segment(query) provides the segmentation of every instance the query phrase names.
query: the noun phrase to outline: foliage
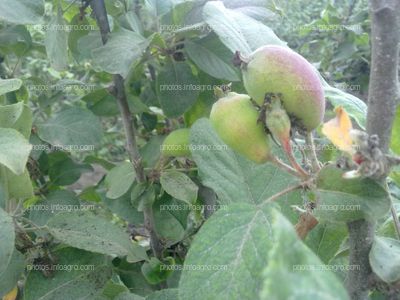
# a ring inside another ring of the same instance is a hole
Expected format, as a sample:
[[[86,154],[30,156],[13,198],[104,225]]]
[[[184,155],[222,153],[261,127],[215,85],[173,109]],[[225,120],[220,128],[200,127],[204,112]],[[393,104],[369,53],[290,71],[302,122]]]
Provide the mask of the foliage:
[[[310,60],[319,71],[329,106],[327,116],[334,116],[334,108],[345,109],[360,129],[365,126],[367,105],[342,84],[361,85],[360,96],[367,85],[369,62],[369,21],[362,0],[341,6],[341,1],[284,1],[262,0],[229,1],[179,0],[105,0],[111,31],[104,46],[94,12],[84,1],[62,0],[0,0],[0,248],[0,297],[23,288],[23,299],[312,299],[348,299],[342,277],[331,270],[348,270],[345,222],[367,218],[378,222],[378,232],[386,237],[377,237],[370,255],[371,266],[380,279],[387,283],[399,281],[399,244],[395,237],[389,213],[391,192],[371,178],[345,180],[335,162],[343,153],[337,149],[325,151],[330,141],[317,130],[314,134],[319,160],[326,165],[321,171],[306,163],[302,167],[313,174],[311,183],[280,167],[286,162],[279,147],[275,144],[273,151],[280,163],[256,164],[236,152],[222,141],[207,118],[215,101],[214,88],[229,88],[238,93],[245,93],[241,71],[231,63],[235,53],[249,54],[261,46],[273,44],[291,48]],[[164,140],[169,133],[181,129],[189,132],[189,142],[177,143],[185,155],[165,155],[162,150]],[[304,241],[295,234],[303,214],[313,210],[319,222]],[[139,160],[133,160],[126,149],[124,131],[131,123],[136,139]],[[129,115],[124,117],[115,83],[116,74],[122,76]],[[400,113],[398,113],[391,144],[393,152],[400,153],[399,133]],[[337,32],[312,30],[313,26],[355,25]],[[159,256],[149,244],[155,233],[163,249]],[[395,169],[392,173],[392,193],[400,182]],[[304,137],[295,135],[297,146],[308,148]],[[141,179],[137,167],[141,163],[146,178]],[[154,220],[147,219],[150,206]]]

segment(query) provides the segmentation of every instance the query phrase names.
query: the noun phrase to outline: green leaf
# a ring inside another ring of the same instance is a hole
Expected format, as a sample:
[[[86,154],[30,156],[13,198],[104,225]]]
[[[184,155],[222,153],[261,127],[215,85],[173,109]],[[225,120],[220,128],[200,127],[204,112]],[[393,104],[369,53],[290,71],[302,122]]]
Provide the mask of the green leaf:
[[[49,176],[52,183],[50,184],[63,186],[70,185],[77,181],[83,173],[93,171],[92,165],[87,164],[83,164],[77,163],[65,152],[53,152],[48,155],[49,161]]]
[[[168,269],[168,266],[173,266],[174,264],[174,258],[170,257],[165,258],[163,262],[154,257],[149,260],[149,261],[144,263],[141,268],[142,272],[146,279],[150,284],[156,284],[160,283],[164,281],[172,274],[173,270],[174,269]]]
[[[396,282],[400,280],[400,241],[395,239],[380,237],[375,237],[369,256],[369,259],[373,272],[379,276],[382,280],[388,283],[392,283]]]
[[[391,142],[391,150],[397,154],[398,155],[400,155],[400,106],[399,106],[396,111],[396,114],[394,122],[392,129]]]
[[[5,209],[6,205],[7,202],[9,198],[8,189],[8,185],[6,172],[7,168],[1,165],[0,166],[0,208],[1,208]]]
[[[24,290],[24,300],[42,300],[65,299],[91,299],[97,299],[96,296],[102,293],[103,288],[112,275],[112,271],[111,267],[104,256],[72,248],[63,248],[53,253],[57,259],[57,265],[60,269],[53,272],[53,275],[51,279],[46,278],[40,271],[31,271],[28,275]],[[46,265],[38,265],[41,267],[46,267]],[[33,269],[34,265],[29,267]]]
[[[319,223],[313,230],[309,232],[306,238],[305,242],[310,249],[314,251],[314,252],[324,263],[328,264],[335,256],[343,242],[347,236],[347,228],[345,224],[341,224],[329,223],[323,224]]]
[[[4,295],[11,290],[17,285],[17,282],[20,278],[24,271],[25,265],[25,257],[20,252],[13,248],[12,256],[8,262],[3,261],[3,259],[0,254],[1,267],[6,269],[2,272],[0,272],[0,295]],[[2,237],[1,234],[0,232],[0,237]]]
[[[378,183],[372,179],[366,178],[344,179],[342,176],[344,171],[332,165],[323,168],[318,175],[317,182],[317,194],[318,198],[317,206],[314,210],[314,214],[321,220],[325,220],[329,222],[346,222],[365,218],[373,220],[379,219],[387,214],[390,208],[390,200],[387,191]]]
[[[116,166],[112,163],[105,159],[99,157],[95,155],[89,155],[87,156],[86,156],[83,162],[90,164],[97,164],[103,167],[104,169],[109,170]]]
[[[5,93],[11,92],[17,90],[21,87],[22,83],[23,82],[19,79],[15,78],[11,79],[0,79],[0,95],[7,94]]]
[[[205,21],[209,24],[219,37],[224,44],[230,49],[232,53],[239,51],[244,55],[248,55],[261,46],[271,44],[284,46],[287,44],[280,40],[270,28],[262,23],[240,12],[226,8],[222,2],[218,1],[208,1],[203,9],[203,16]]]
[[[220,202],[224,204],[238,202],[242,203],[245,202],[259,204],[271,196],[296,183],[297,179],[278,169],[274,166],[270,164],[259,165],[249,161],[226,146],[214,131],[210,123],[207,119],[199,119],[193,126],[191,130],[191,145],[193,157],[199,169],[199,175],[204,185],[213,189],[218,196]],[[278,201],[285,201],[286,195]]]
[[[32,47],[32,39],[30,34],[26,27],[22,25],[17,25],[4,28],[0,31],[0,48],[4,53],[9,54],[13,53],[19,57],[23,57]]]
[[[250,204],[232,204],[218,211],[207,220],[196,235],[187,254],[179,286],[179,299],[215,299],[258,299],[262,286],[263,278],[262,274],[267,262],[268,251],[272,246],[269,205],[262,210]]]
[[[37,225],[40,226],[45,226],[50,219],[55,215],[62,212],[68,211],[81,210],[82,208],[79,202],[74,193],[66,190],[56,190],[50,192],[45,199],[30,206],[26,209],[29,211],[29,219]]]
[[[102,138],[102,127],[99,119],[90,112],[90,111],[76,107],[61,111],[58,115],[51,118],[44,123],[37,125],[38,134],[41,139],[53,145],[64,147],[64,150],[75,150],[76,148],[80,149],[81,146],[88,146],[93,147],[99,144]]]
[[[116,270],[123,283],[127,286],[132,293],[139,295],[143,297],[157,289],[148,283],[144,277],[141,271],[141,264],[130,264],[125,261],[121,261]]]
[[[111,212],[117,215],[124,220],[132,224],[136,225],[143,224],[143,213],[139,212],[136,208],[132,206],[131,202],[131,198],[129,193],[123,194],[123,196],[116,199],[110,199],[102,195],[101,196],[102,201]]]
[[[18,119],[14,124],[12,127],[22,134],[25,138],[29,139],[31,134],[32,129],[33,117],[32,112],[28,105],[25,104],[23,107],[22,113]]]
[[[115,199],[120,197],[124,195],[130,188],[135,180],[136,173],[131,162],[126,161],[110,170],[107,175],[105,181],[106,185],[108,189],[106,196],[111,199]]]
[[[136,262],[148,259],[145,250],[135,242],[131,241],[129,236],[124,229],[113,223],[105,217],[100,215],[96,215],[87,211],[75,211],[71,212],[63,212],[52,217],[47,224],[52,235],[64,243],[77,248],[107,255],[114,257],[119,256],[127,256],[128,262]]]
[[[172,8],[173,4],[171,3],[174,1],[170,0],[145,0],[145,6],[153,15],[158,17],[164,15],[169,12]]]
[[[268,265],[264,272],[264,284],[260,299],[293,299],[300,300],[319,299],[330,300],[349,299],[344,287],[335,275],[328,270],[324,269],[319,271],[317,269],[325,266],[321,260],[309,249],[303,243],[298,237],[291,223],[280,214],[275,211],[273,225],[273,232],[275,237],[273,247],[268,256]]]
[[[71,31],[68,36],[68,47],[74,57],[77,61],[80,61],[80,54],[78,46],[78,43],[79,39],[89,34],[89,30],[87,30],[85,26],[89,25],[89,23],[86,17],[82,17],[80,13],[76,15],[75,15],[69,24],[73,25]],[[75,25],[78,26],[75,30]]]
[[[22,24],[40,24],[42,21],[42,17],[44,13],[44,0],[2,0],[0,3],[0,19],[11,23]]]
[[[0,274],[4,273],[10,263],[10,261],[12,258],[14,250],[14,242],[15,238],[14,225],[13,221],[10,215],[7,214],[4,210],[0,208],[0,241],[1,239],[0,248]]]
[[[178,299],[179,292],[178,289],[173,289],[169,288],[171,289],[165,289],[152,293],[145,298],[147,300],[174,300]]]
[[[188,216],[190,209],[183,209],[186,207],[181,207],[179,201],[164,196],[159,200],[156,201],[153,206],[154,218],[154,224],[155,230],[159,236],[169,244],[174,244],[181,241],[185,235],[186,220]],[[180,220],[181,216],[184,220]]]
[[[87,103],[87,108],[92,111],[95,115],[100,116],[113,116],[118,114],[119,112],[118,106],[115,97],[110,94],[106,89],[100,89],[92,92],[84,96],[84,97],[81,99]]]
[[[161,173],[160,182],[165,191],[172,196],[177,199],[185,202],[189,204],[193,204],[197,199],[198,187],[186,174],[173,170],[169,170]]]
[[[381,222],[378,225],[377,232],[375,233],[379,236],[385,237],[394,238],[396,239],[398,236],[395,223],[392,214],[388,214],[386,218]],[[400,203],[398,202],[393,202],[393,207],[396,212],[397,217],[400,218]]]
[[[138,212],[143,212],[143,211],[146,207],[151,206],[154,202],[156,198],[156,192],[153,184],[151,183],[149,184],[146,182],[142,183],[139,183],[135,185],[132,189],[131,194],[131,202],[132,206],[136,208]]]
[[[20,117],[23,111],[24,106],[24,102],[19,102],[17,103],[9,105],[1,106],[0,107],[0,127],[7,128],[9,128],[13,127],[16,122]]]
[[[22,102],[19,102],[11,105],[0,106],[0,127],[7,128],[11,128],[15,129],[24,135],[27,139],[30,137],[32,126],[32,113],[29,107]]]
[[[125,292],[120,294],[114,299],[117,300],[143,300],[146,299],[138,295],[130,293],[131,292]]]
[[[8,168],[14,173],[18,176],[24,172],[28,157],[32,147],[25,138],[24,136],[14,129],[0,128],[0,164],[2,164]]]
[[[367,110],[367,105],[360,99],[348,93],[344,92],[337,88],[331,86],[321,77],[320,77],[324,87],[324,91],[326,99],[335,107],[342,106],[346,111],[357,123],[362,129],[365,129]]]
[[[169,61],[161,70],[157,78],[157,95],[164,113],[168,117],[178,117],[187,111],[195,102],[199,94],[199,82],[197,77],[193,75],[192,70],[189,65],[183,62],[173,62]]]
[[[50,21],[46,33],[44,43],[46,48],[47,56],[49,60],[51,65],[56,71],[61,71],[67,68],[68,62],[68,32],[66,29],[66,22],[63,17],[61,8],[60,6],[57,15],[54,15]]]
[[[185,42],[185,48],[191,60],[202,70],[208,74],[216,78],[228,80],[233,81],[241,81],[233,65],[232,60],[233,54],[214,36],[213,40],[207,37],[202,39],[195,42],[189,41]]]
[[[25,168],[25,170],[22,174],[18,175],[16,175],[12,172],[8,170],[6,170],[6,174],[8,183],[8,187],[9,197],[12,198],[21,199],[19,198],[25,199],[30,198],[34,196],[32,182],[28,171]]]
[[[165,138],[165,136],[156,135],[151,137],[149,141],[142,147],[141,147],[139,151],[141,155],[143,161],[143,165],[146,167],[152,168],[156,165],[160,158],[161,154],[161,150],[160,150]]]
[[[79,38],[77,42],[77,49],[80,55],[80,59],[83,60],[88,59],[92,59],[92,50],[103,46],[101,36],[99,31],[90,31],[89,34]]]
[[[110,299],[116,299],[119,294],[127,292],[129,293],[129,289],[125,286],[118,276],[114,275],[107,283],[103,290],[102,295]]]
[[[133,11],[129,11],[127,12],[119,18],[119,19],[121,26],[127,29],[138,33],[143,35],[143,26],[139,18],[135,12]]]
[[[119,30],[111,34],[106,45],[100,47],[92,50],[92,57],[95,63],[104,71],[113,74],[121,74],[124,78],[128,75],[131,65],[141,58],[143,52],[147,47],[149,43],[143,36],[135,32],[120,28]]]

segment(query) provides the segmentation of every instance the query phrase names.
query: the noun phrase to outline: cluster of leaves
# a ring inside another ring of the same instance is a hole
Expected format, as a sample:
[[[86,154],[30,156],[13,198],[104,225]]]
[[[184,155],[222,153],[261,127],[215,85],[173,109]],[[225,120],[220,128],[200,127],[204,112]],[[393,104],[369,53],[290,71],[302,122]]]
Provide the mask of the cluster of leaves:
[[[0,295],[9,293],[22,278],[24,299],[225,299],[311,299],[348,299],[342,282],[346,272],[336,274],[320,267],[340,265],[347,269],[348,248],[345,222],[362,218],[379,220],[382,237],[376,240],[370,256],[372,268],[382,280],[391,283],[399,280],[399,263],[393,259],[400,246],[395,237],[393,224],[388,214],[390,200],[387,190],[370,179],[343,180],[341,170],[329,165],[317,175],[315,194],[297,191],[283,195],[273,203],[266,200],[288,187],[298,183],[298,179],[268,164],[255,165],[228,148],[218,137],[206,118],[214,101],[212,86],[232,83],[232,90],[243,91],[240,73],[231,62],[235,50],[247,55],[260,46],[270,44],[286,45],[265,22],[272,18],[279,20],[279,10],[272,1],[263,0],[227,1],[131,0],[105,1],[112,31],[105,46],[89,7],[82,8],[86,1],[3,0],[0,4],[0,18],[4,21],[0,30],[2,64],[0,86]],[[125,78],[125,88],[147,181],[138,183],[132,163],[115,159],[125,154],[110,155],[108,144],[120,140],[122,132],[117,102],[109,88],[114,73]],[[334,212],[321,209],[316,212],[320,224],[301,242],[293,228],[299,217],[291,206],[303,207],[303,202],[319,198],[322,206],[340,208]],[[161,156],[160,148],[167,132],[183,127],[190,128],[191,157],[167,159]],[[326,97],[333,106],[343,106],[360,127],[365,125],[366,107],[361,100],[324,82]],[[149,249],[148,230],[144,225],[143,208],[152,204],[154,215],[154,228],[164,247],[163,257],[154,257]],[[105,176],[80,189],[70,188],[85,172],[93,172],[93,165],[102,166]],[[394,130],[393,150],[398,152],[399,121]],[[341,153],[321,153],[321,160],[326,161]],[[84,145],[96,147],[94,151],[80,152]],[[209,207],[220,207],[209,219]],[[63,266],[74,268],[69,272],[62,270]],[[64,30],[69,24],[73,30]]]

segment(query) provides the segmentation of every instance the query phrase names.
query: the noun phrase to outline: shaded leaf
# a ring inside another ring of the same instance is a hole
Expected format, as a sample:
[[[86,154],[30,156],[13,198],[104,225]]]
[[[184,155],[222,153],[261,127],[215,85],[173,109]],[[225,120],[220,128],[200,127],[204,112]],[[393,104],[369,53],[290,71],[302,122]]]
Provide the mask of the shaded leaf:
[[[14,79],[0,79],[0,95],[6,94],[6,93],[17,90],[21,87],[22,83],[22,81],[21,80],[17,78],[12,78]]]
[[[42,17],[44,13],[44,0],[2,0],[0,3],[0,19],[4,20],[8,22],[19,24],[40,24],[42,21]]]
[[[224,44],[234,53],[239,50],[244,55],[248,55],[261,46],[271,44],[284,46],[287,44],[280,40],[270,28],[262,23],[238,11],[225,8],[223,2],[217,1],[208,1],[204,7],[203,12],[203,16],[205,20],[212,28],[216,33]]]
[[[387,191],[380,184],[373,180],[368,178],[343,179],[344,171],[332,165],[323,168],[318,175],[317,182],[317,190],[318,200],[316,209],[314,211],[315,215],[321,220],[325,220],[331,222],[344,222],[366,218],[374,220],[381,218],[389,211],[390,205],[390,200]]]
[[[14,129],[0,128],[0,164],[2,164],[8,168],[14,173],[18,176],[24,172],[28,157],[32,147],[25,138],[24,136]]]
[[[144,50],[145,50],[149,43],[143,36],[135,32],[121,28],[117,31],[112,33],[107,41],[106,45],[100,47],[92,50],[92,57],[96,64],[102,68],[102,70],[112,74],[120,74],[124,77],[126,77],[132,64],[141,57]]]
[[[389,238],[379,237],[376,236],[369,255],[369,260],[373,271],[384,281],[388,283],[392,283],[396,282],[400,280],[400,244],[399,240]]]
[[[233,54],[228,50],[216,39],[205,38],[195,42],[189,41],[185,42],[185,48],[191,60],[193,60],[198,67],[205,72],[210,75],[216,78],[229,80],[232,81],[241,81],[234,67],[232,62]]]
[[[0,272],[0,295],[3,295],[9,291],[15,286],[22,275],[26,264],[25,261],[25,257],[20,252],[14,249],[12,255],[9,261],[5,264],[3,264],[3,260],[1,259],[2,264],[2,268],[5,268],[3,272]]]
[[[179,299],[257,299],[262,288],[263,278],[262,274],[267,262],[268,251],[272,246],[272,237],[269,210],[269,205],[262,210],[248,204],[232,204],[225,209],[221,209],[211,216],[203,225],[192,243],[185,260],[185,265],[181,277],[179,288]]]
[[[53,16],[48,25],[45,37],[44,43],[46,48],[47,56],[53,68],[59,71],[66,69],[68,62],[68,32],[66,29],[66,22],[63,17],[62,11],[60,6],[57,15]]]
[[[63,248],[52,254],[58,258],[57,265],[60,269],[53,272],[53,277],[49,279],[43,276],[42,272],[34,270],[29,273],[26,282],[24,290],[24,300],[42,300],[65,299],[66,295],[70,299],[97,299],[96,296],[101,294],[103,287],[112,275],[112,271],[111,267],[104,256],[99,255],[73,248]],[[45,267],[43,264],[41,267]]]
[[[157,291],[149,295],[144,299],[148,300],[174,300],[178,299],[178,289],[173,289],[169,288],[171,289],[164,289],[160,291]]]
[[[132,163],[126,161],[110,170],[107,175],[105,181],[106,185],[108,189],[106,196],[111,199],[115,199],[120,197],[124,195],[130,188],[135,180],[136,173],[133,167]]]
[[[86,211],[75,211],[73,212],[63,212],[52,217],[47,224],[52,235],[64,243],[77,248],[107,255],[114,257],[119,256],[127,256],[128,262],[135,262],[148,259],[145,250],[135,242],[131,241],[127,232],[103,216],[93,214]]]
[[[62,146],[66,150],[75,150],[76,146],[79,150],[82,146],[89,146],[93,147],[101,142],[102,134],[102,127],[99,119],[90,112],[90,111],[76,107],[73,107],[62,111],[45,122],[37,125],[38,134],[41,139],[53,145]]]
[[[0,274],[3,274],[9,265],[13,255],[14,249],[14,242],[15,238],[14,225],[13,221],[10,215],[0,208],[0,241],[1,239],[0,248]]]
[[[197,199],[198,187],[186,174],[173,170],[169,170],[161,173],[160,182],[164,190],[170,195],[177,199],[185,202],[189,204],[193,204]]]
[[[198,78],[193,75],[192,70],[189,65],[183,62],[173,62],[169,61],[160,72],[157,78],[157,95],[164,113],[168,117],[178,117],[187,111],[195,102],[200,92]]]
[[[345,288],[332,272],[323,268],[325,266],[318,257],[299,240],[290,222],[277,212],[275,211],[272,230],[274,234],[274,245],[268,256],[268,264],[264,272],[264,284],[260,299],[294,299],[298,300],[321,299],[330,300],[349,299]]]

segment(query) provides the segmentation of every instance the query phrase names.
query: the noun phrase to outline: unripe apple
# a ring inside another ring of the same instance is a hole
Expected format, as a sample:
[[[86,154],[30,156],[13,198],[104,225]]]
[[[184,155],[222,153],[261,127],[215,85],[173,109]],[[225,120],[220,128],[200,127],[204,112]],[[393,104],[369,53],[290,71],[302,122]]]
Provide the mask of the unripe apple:
[[[265,133],[263,125],[258,121],[259,114],[251,102],[249,96],[247,95],[230,92],[226,96],[219,99],[212,107],[210,115],[210,120],[213,127],[221,139],[230,147],[247,158],[258,163],[263,163],[271,159],[271,150],[269,136]]]
[[[164,156],[169,157],[187,157],[191,155],[190,148],[190,129],[186,128],[178,129],[170,133],[165,139],[161,147],[161,152]]]
[[[252,53],[242,64],[243,79],[245,88],[254,101],[260,105],[264,103],[266,93],[282,94],[282,101],[285,109],[291,118],[293,126],[308,132],[314,129],[322,122],[325,110],[325,101],[323,87],[321,82],[315,69],[305,58],[288,48],[274,45],[269,45],[261,47]]]

